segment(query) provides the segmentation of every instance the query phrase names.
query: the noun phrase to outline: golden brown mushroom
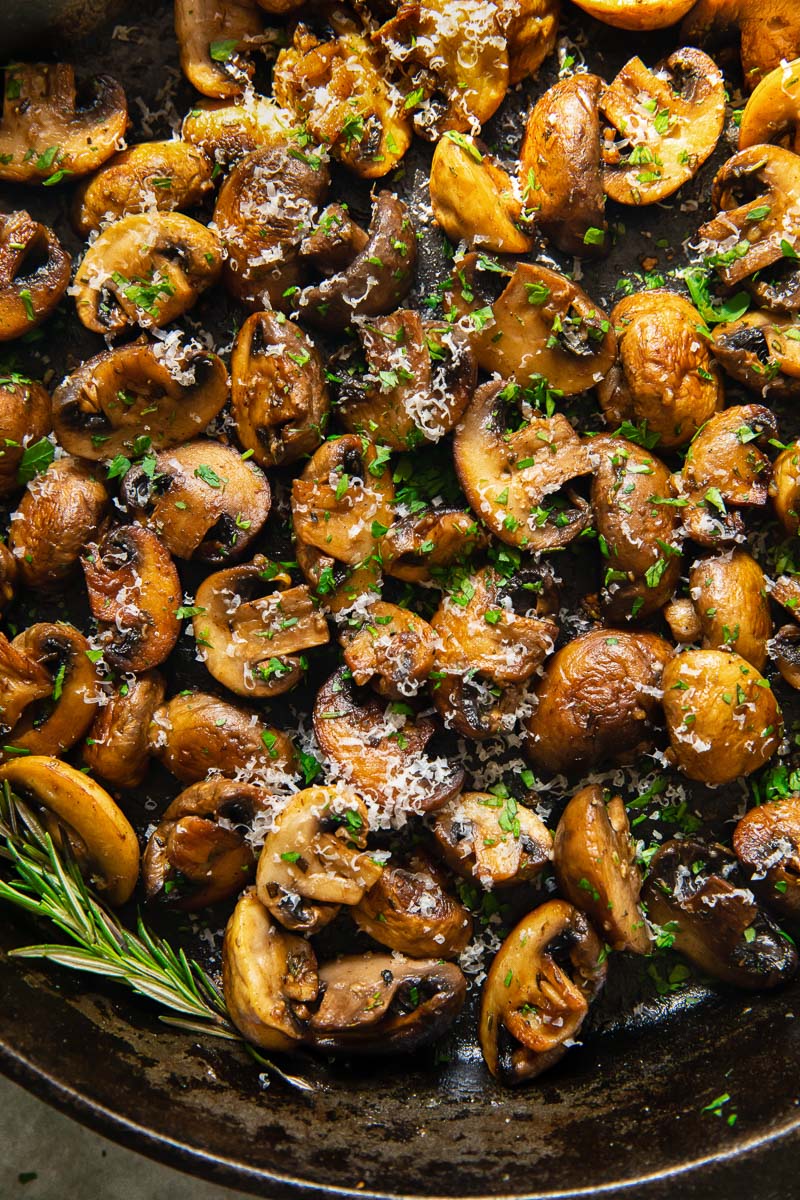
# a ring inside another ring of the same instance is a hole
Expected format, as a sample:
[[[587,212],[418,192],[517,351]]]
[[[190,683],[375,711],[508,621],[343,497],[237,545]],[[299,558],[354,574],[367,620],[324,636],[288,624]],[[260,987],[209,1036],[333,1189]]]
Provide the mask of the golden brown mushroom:
[[[496,253],[527,254],[534,248],[534,238],[525,229],[522,189],[516,188],[513,179],[483,145],[468,135],[446,131],[437,144],[431,165],[429,184],[433,216],[447,238],[456,244],[462,241],[472,247]]]
[[[18,574],[16,562],[12,553],[4,543],[0,543],[0,612],[4,611],[11,603],[14,598]]]
[[[717,324],[713,330],[710,349],[715,358],[734,379],[759,394],[766,401],[774,399],[791,399],[800,394],[800,331],[792,319],[762,311],[751,311],[735,321]]]
[[[740,51],[743,77],[746,88],[751,91],[766,74],[776,68],[785,60],[793,60],[800,52],[800,14],[794,0],[771,0],[767,11],[759,0],[697,0],[682,25],[681,38],[695,44],[723,40],[738,32],[741,40]]]
[[[231,164],[251,151],[279,143],[285,143],[295,123],[293,114],[281,108],[270,98],[248,91],[241,97],[228,100],[199,99],[184,119],[181,130],[182,140],[195,146],[210,159],[223,164]]]
[[[689,591],[699,625],[703,649],[720,649],[729,646],[761,672],[767,660],[767,644],[772,634],[772,627],[767,590],[767,581],[761,568],[749,553],[737,547],[728,553],[699,559],[693,566],[689,576]]]
[[[13,375],[0,378],[0,482],[0,495],[6,496],[18,490],[22,486],[18,474],[26,447],[35,445],[49,433],[52,427],[51,401],[47,390],[40,384],[20,375]]]
[[[96,670],[88,657],[90,648],[85,636],[69,624],[42,622],[33,625],[16,636],[11,644],[13,651],[41,667],[49,682],[48,694],[44,697],[38,688],[15,723],[11,735],[15,749],[30,754],[63,755],[85,735],[93,720],[98,697]]]
[[[773,477],[770,486],[770,495],[773,501],[777,517],[789,537],[797,534],[800,529],[800,442],[794,441],[783,449],[773,464]]]
[[[217,98],[236,96],[245,90],[254,71],[248,52],[263,41],[263,22],[258,5],[252,0],[176,0],[174,10],[175,30],[178,41],[182,71],[191,84],[206,96]]]
[[[0,342],[20,337],[34,329],[54,311],[69,284],[71,266],[69,256],[51,229],[31,219],[28,213],[22,210],[5,215],[0,214]]]
[[[476,550],[485,548],[489,541],[489,533],[480,527],[471,513],[448,507],[443,506],[415,512],[394,522],[384,536],[381,551],[385,569],[388,574],[407,582],[416,583],[431,583],[446,577],[448,568],[456,564],[467,564]]]
[[[794,795],[782,800],[761,805],[750,810],[737,824],[733,834],[733,848],[739,861],[748,873],[750,886],[768,907],[794,919],[800,910],[800,798]]]
[[[472,921],[468,910],[449,893],[444,873],[423,855],[415,855],[406,865],[386,865],[380,876],[352,911],[353,918],[359,928],[377,941],[396,952],[418,958],[455,958],[464,951],[472,936]]]
[[[53,681],[49,672],[35,659],[15,647],[4,634],[0,633],[0,728],[5,736],[14,728],[25,709],[30,705],[52,695]]]
[[[790,62],[782,62],[760,80],[746,104],[740,118],[738,148],[742,150],[754,145],[762,145],[766,143],[780,143],[797,152],[800,148],[800,58]]]
[[[476,879],[486,890],[536,881],[552,858],[553,837],[538,815],[531,809],[517,802],[512,796],[485,792],[464,792],[437,811],[433,828],[438,847],[448,866],[460,876]]]
[[[501,29],[506,38],[509,61],[509,82],[512,86],[535,74],[545,58],[551,54],[556,44],[560,11],[560,0],[498,0],[497,13]]]
[[[679,21],[692,7],[696,0],[574,0],[578,7],[591,16],[614,27],[638,32],[665,28]]]
[[[379,694],[394,700],[415,695],[434,669],[437,640],[436,634],[429,624],[413,611],[377,599],[364,614],[356,611],[342,614],[343,625],[339,636],[344,648],[343,657],[357,687],[371,682]]]
[[[132,789],[141,784],[149,768],[150,760],[148,733],[154,712],[164,703],[165,683],[158,671],[149,671],[120,683],[103,707],[99,708],[84,744],[83,759],[90,770],[100,776],[115,788]]]

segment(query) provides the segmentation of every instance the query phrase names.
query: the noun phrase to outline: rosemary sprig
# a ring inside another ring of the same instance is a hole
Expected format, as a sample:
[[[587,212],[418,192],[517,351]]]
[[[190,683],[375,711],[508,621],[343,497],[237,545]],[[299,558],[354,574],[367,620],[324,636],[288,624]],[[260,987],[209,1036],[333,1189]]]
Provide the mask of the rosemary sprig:
[[[229,1019],[222,994],[202,967],[149,930],[138,915],[136,934],[126,928],[86,884],[65,840],[59,850],[29,807],[5,786],[0,791],[0,834],[6,845],[0,845],[0,858],[8,860],[17,878],[11,882],[0,879],[0,898],[53,924],[73,941],[75,945],[48,943],[11,950],[9,955],[21,958],[43,958],[68,968],[115,979],[180,1016],[160,1016],[164,1022],[191,1032],[241,1042],[242,1038]],[[312,1092],[313,1086],[301,1078],[287,1074],[259,1054],[258,1061],[292,1087]]]

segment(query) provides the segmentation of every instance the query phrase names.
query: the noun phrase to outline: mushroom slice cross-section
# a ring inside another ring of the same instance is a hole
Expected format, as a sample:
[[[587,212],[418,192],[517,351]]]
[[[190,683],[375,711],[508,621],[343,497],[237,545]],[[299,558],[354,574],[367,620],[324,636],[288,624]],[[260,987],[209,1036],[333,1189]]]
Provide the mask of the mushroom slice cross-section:
[[[477,880],[485,888],[512,886],[536,880],[552,858],[553,838],[542,819],[530,808],[518,803],[513,797],[493,793],[466,792],[446,803],[435,815],[434,832],[438,848],[448,866],[460,876]]]
[[[341,614],[342,625],[340,639],[344,649],[344,660],[358,687],[371,682],[379,694],[397,700],[417,694],[434,669],[437,641],[435,631],[422,617],[406,608],[375,599],[364,614],[358,611]]]
[[[35,328],[53,312],[64,294],[69,283],[71,267],[69,256],[52,230],[31,218],[27,212],[21,210],[7,215],[0,214],[0,342],[23,336]]]
[[[444,872],[424,856],[418,854],[402,865],[387,864],[379,877],[352,911],[354,921],[361,930],[393,951],[419,958],[432,957],[454,959],[465,949],[472,935],[472,922],[468,909],[451,895],[446,885]]]
[[[798,328],[794,320],[787,316],[756,310],[747,313],[736,321],[720,323],[713,328],[710,349],[716,360],[732,378],[759,394],[765,401],[791,399],[800,395],[800,343],[797,339]]]
[[[204,95],[214,98],[238,96],[248,88],[254,69],[249,53],[263,41],[263,21],[258,5],[252,0],[176,0],[174,8],[175,31],[179,47],[181,69],[191,84]]]
[[[382,542],[381,553],[387,574],[409,583],[440,583],[447,576],[447,568],[457,564],[467,564],[475,551],[485,548],[489,541],[489,533],[478,524],[471,512],[445,506],[436,506],[412,513],[395,521],[387,531]]]
[[[38,755],[63,755],[87,733],[94,717],[98,691],[96,671],[88,656],[90,649],[88,641],[80,631],[66,623],[41,622],[33,625],[16,636],[10,646],[14,651],[43,668],[50,683],[49,694],[33,696],[13,728],[11,738],[16,752]],[[4,756],[10,757],[9,747],[5,747]]]
[[[33,703],[51,696],[53,685],[52,679],[45,667],[34,658],[16,648],[5,634],[0,633],[0,729],[5,736],[12,730],[26,708]]]

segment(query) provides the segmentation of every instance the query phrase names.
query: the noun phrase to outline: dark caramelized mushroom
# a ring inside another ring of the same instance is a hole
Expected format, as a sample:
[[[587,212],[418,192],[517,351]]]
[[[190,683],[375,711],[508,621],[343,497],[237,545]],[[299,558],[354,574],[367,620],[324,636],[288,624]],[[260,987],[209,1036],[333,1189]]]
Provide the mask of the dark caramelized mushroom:
[[[358,687],[371,682],[379,694],[395,700],[415,695],[434,669],[437,640],[436,634],[429,624],[412,611],[377,599],[364,614],[357,611],[343,615],[344,623],[340,637],[344,650],[344,661]]]
[[[56,236],[48,227],[35,221],[23,210],[6,215],[0,214],[0,342],[21,337],[35,328],[53,312],[64,294],[69,283],[71,266],[69,257]]]
[[[63,755],[85,736],[93,720],[98,699],[97,678],[95,668],[88,658],[89,644],[83,634],[69,624],[44,622],[33,625],[16,637],[11,644],[13,650],[40,666],[50,680],[49,695],[43,696],[38,688],[16,722],[10,735],[16,749],[31,755]]]
[[[735,321],[718,324],[713,330],[710,348],[716,359],[733,378],[759,394],[766,400],[794,398],[800,394],[800,343],[796,340],[797,327],[791,319],[778,317],[765,312],[755,311],[747,314]]]
[[[450,894],[446,886],[444,874],[426,858],[418,855],[403,866],[388,865],[351,914],[360,929],[391,950],[417,958],[432,957],[448,959],[455,958],[464,951],[472,936],[472,921],[468,910]]]
[[[767,906],[791,918],[796,918],[800,910],[800,797],[791,796],[783,800],[761,805],[750,810],[738,823],[733,834],[733,849],[743,868],[748,872],[750,886]]]
[[[433,582],[445,575],[448,568],[458,563],[467,563],[475,551],[485,548],[489,540],[489,533],[480,527],[471,513],[442,506],[413,513],[393,523],[384,535],[381,550],[385,570],[389,574],[406,582],[423,584]]]
[[[777,632],[770,644],[770,652],[778,667],[781,676],[788,685],[796,690],[800,690],[800,624],[783,625]]]
[[[485,889],[515,885],[536,880],[552,858],[552,835],[538,815],[509,796],[504,797],[492,793],[466,792],[450,801],[436,813],[434,832],[439,849],[448,866],[460,876],[477,879]]]
[[[83,758],[88,768],[116,788],[130,789],[138,787],[142,782],[150,766],[149,727],[154,713],[163,703],[165,695],[165,682],[157,671],[148,671],[121,684],[98,711],[85,742]]]
[[[49,433],[52,426],[51,403],[49,394],[43,386],[22,376],[13,376],[0,378],[0,480],[0,496],[6,496],[21,489],[18,473],[26,446],[36,444]]]
[[[771,0],[768,13],[760,0],[697,0],[683,23],[680,36],[695,44],[728,39],[731,34],[739,33],[741,39],[740,50],[742,71],[745,87],[749,90],[755,87],[762,77],[785,60],[793,60],[800,52],[800,15],[793,0]]]
[[[254,71],[248,52],[263,40],[263,22],[258,7],[250,0],[175,0],[174,12],[175,30],[179,46],[181,69],[191,84],[204,95],[215,98],[237,96],[245,90]]]

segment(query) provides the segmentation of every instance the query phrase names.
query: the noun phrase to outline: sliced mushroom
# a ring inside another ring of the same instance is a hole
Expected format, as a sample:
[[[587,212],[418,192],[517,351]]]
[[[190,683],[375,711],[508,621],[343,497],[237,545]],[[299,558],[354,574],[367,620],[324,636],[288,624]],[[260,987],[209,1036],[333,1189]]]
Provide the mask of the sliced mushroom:
[[[729,783],[762,767],[779,748],[783,732],[782,714],[769,684],[754,667],[737,653],[718,650],[688,650],[673,658],[666,666],[662,680],[664,709],[674,763],[690,778],[712,786]]]
[[[549,771],[573,774],[583,768],[606,760],[627,761],[652,744],[653,726],[658,717],[662,675],[673,651],[670,644],[654,634],[625,632],[612,629],[598,629],[579,636],[557,652],[547,665],[537,696],[537,706],[527,722],[528,736],[526,751],[535,764]]]
[[[637,56],[622,68],[600,99],[600,111],[608,123],[603,135],[604,187],[609,196],[620,203],[639,206],[663,201],[694,176],[713,151],[722,132],[725,118],[725,90],[723,77],[713,60],[696,48],[680,48],[650,71]]]
[[[506,38],[509,61],[509,83],[513,86],[537,72],[543,61],[555,49],[560,12],[560,0],[498,0],[497,10],[500,27]]]
[[[725,39],[738,30],[741,38],[740,52],[743,78],[747,90],[752,90],[764,75],[776,68],[785,60],[793,60],[800,52],[800,17],[794,0],[771,0],[768,14],[759,0],[697,0],[684,22],[681,31],[681,37],[695,44]]]
[[[738,148],[742,150],[754,145],[773,143],[783,144],[796,152],[800,150],[800,58],[791,62],[783,62],[759,81],[746,104],[740,118]]]
[[[618,28],[640,32],[665,28],[677,22],[689,11],[696,0],[575,0],[579,8],[598,20]]]
[[[796,623],[780,627],[770,645],[770,652],[776,663],[783,679],[790,687],[800,691],[800,627]]]
[[[624,297],[612,310],[611,319],[617,332],[618,358],[596,390],[607,422],[614,428],[627,420],[637,424],[646,422],[647,430],[658,437],[660,446],[669,449],[687,444],[711,416],[724,406],[724,392],[721,377],[710,352],[714,349],[699,332],[704,324],[699,313],[684,297],[659,289]]]
[[[306,234],[301,244],[301,256],[305,262],[310,262],[327,277],[344,268],[365,248],[369,235],[349,216],[348,205],[335,202],[326,205],[313,228]]]
[[[460,766],[442,757],[429,757],[424,748],[438,730],[435,722],[428,716],[417,716],[404,704],[384,704],[372,693],[359,693],[341,668],[320,689],[314,705],[313,718],[315,735],[324,755],[335,765],[344,780],[360,793],[372,799],[390,818],[401,813],[431,811],[441,807],[462,789],[464,773]]]
[[[53,757],[33,755],[0,766],[0,782],[6,783],[25,800],[32,800],[63,824],[72,848],[89,881],[111,905],[119,905],[128,900],[136,884],[139,867],[139,848],[135,832],[122,812],[105,790],[83,773]]]
[[[541,96],[528,117],[520,155],[520,179],[527,206],[535,211],[537,225],[563,252],[583,257],[603,255],[608,248],[598,103],[605,84],[599,76],[580,73],[558,82]]]
[[[469,246],[496,253],[527,254],[534,248],[534,238],[524,227],[526,223],[521,189],[517,189],[512,178],[494,157],[487,153],[485,147],[467,135],[447,131],[437,144],[431,166],[429,184],[433,216],[445,235],[454,243],[466,242]]]
[[[146,898],[150,901],[161,899],[184,911],[195,911],[236,895],[252,881],[257,857],[246,837],[247,827],[268,813],[273,798],[263,788],[229,779],[211,779],[194,784],[180,793],[167,807],[148,841],[142,860],[142,872]]]
[[[16,560],[21,580],[27,587],[36,590],[52,590],[59,587],[76,570],[85,544],[99,536],[109,505],[109,496],[94,467],[70,456],[53,461],[46,470],[31,481],[12,518],[9,531],[9,546]]]
[[[106,224],[129,214],[152,210],[169,211],[193,207],[200,204],[211,189],[212,165],[204,153],[186,142],[173,140],[141,143],[118,153],[76,191],[72,209],[72,222],[77,231],[84,236]]]
[[[4,634],[0,633],[0,729],[4,735],[12,730],[27,707],[35,702],[51,696],[53,687],[52,677],[42,664],[13,645]]]
[[[566,545],[585,529],[592,518],[588,503],[570,488],[571,482],[591,472],[590,447],[576,433],[565,416],[559,413],[545,418],[523,399],[517,386],[491,382],[479,387],[455,433],[453,446],[456,471],[471,508],[497,537],[509,544],[537,552]]]
[[[759,394],[766,402],[775,399],[792,399],[800,394],[800,331],[792,320],[761,311],[753,311],[732,322],[717,324],[713,330],[710,348],[716,359],[733,378]]]
[[[21,486],[18,474],[26,447],[33,445],[45,438],[52,428],[51,402],[49,393],[42,385],[23,376],[12,375],[0,378],[0,481],[0,496],[6,496],[19,490]]]
[[[307,663],[302,651],[328,643],[329,631],[324,615],[318,611],[306,585],[292,586],[291,576],[259,554],[251,562],[210,574],[200,585],[197,592],[193,619],[198,652],[212,676],[237,695],[263,700],[282,694],[302,680]]]
[[[140,786],[151,764],[148,733],[154,712],[163,704],[165,695],[165,682],[157,671],[148,671],[119,685],[103,707],[99,708],[84,745],[83,758],[89,769],[115,788],[132,789]]]
[[[413,611],[377,599],[365,613],[354,612],[346,616],[340,637],[344,650],[343,657],[356,685],[361,686],[371,682],[379,694],[394,700],[416,695],[434,669],[437,640],[436,634],[429,624]]]
[[[288,736],[264,724],[257,711],[233,704],[206,693],[196,692],[179,694],[155,711],[149,730],[150,749],[174,776],[186,784],[204,780],[211,771],[245,780],[269,783],[272,779],[294,774],[296,767],[295,750]]]
[[[768,907],[791,918],[796,918],[800,910],[800,801],[796,795],[786,799],[761,805],[750,810],[737,824],[733,834],[733,849],[743,868],[748,872],[750,886]]]
[[[273,830],[267,834],[258,862],[257,893],[260,901],[285,928],[309,935],[317,932],[332,921],[343,906],[356,906],[381,877],[382,865],[366,852],[368,819],[366,807],[358,797],[340,795],[334,788],[312,787],[297,793],[279,815]]]
[[[641,878],[624,803],[618,795],[606,800],[600,785],[588,785],[572,796],[560,819],[554,841],[554,868],[559,888],[567,900],[588,916],[613,950],[649,954],[652,941],[640,906]]]
[[[69,283],[71,266],[70,258],[51,229],[31,219],[27,212],[22,210],[6,215],[0,214],[0,342],[23,336],[38,326],[55,310]]]
[[[651,870],[644,890],[650,920],[674,932],[674,948],[692,961],[706,974],[739,988],[758,989],[774,987],[791,979],[797,971],[797,952],[768,915],[759,909],[745,876],[735,857],[722,846],[690,839],[665,843],[651,861]]]
[[[66,64],[39,64],[14,64],[5,71],[3,116],[0,122],[0,179],[18,183],[57,183],[62,179],[94,171],[116,150],[124,135],[128,121],[126,99],[122,87],[108,75],[99,75],[76,86],[73,66]]]
[[[773,465],[773,477],[770,486],[770,492],[778,519],[789,537],[797,534],[800,529],[800,442],[796,441],[786,446],[778,456]]]
[[[244,460],[230,447],[214,441],[193,441],[157,454],[153,468],[152,460],[133,466],[123,478],[120,495],[135,519],[154,531],[170,553],[180,558],[211,563],[219,563],[242,555],[260,531],[269,513],[271,497],[268,481],[257,466]]]
[[[360,929],[391,950],[417,958],[431,957],[449,959],[455,958],[464,951],[472,936],[472,922],[468,909],[448,892],[443,872],[424,856],[416,855],[404,866],[386,865],[378,879],[352,911],[353,918]]]
[[[699,623],[703,649],[719,649],[730,647],[761,672],[767,660],[767,644],[772,634],[772,628],[766,578],[759,564],[744,550],[735,547],[730,553],[698,560],[693,566],[689,576],[690,595]]]
[[[293,114],[279,107],[272,98],[256,94],[248,88],[243,96],[232,100],[199,100],[185,117],[181,129],[181,139],[195,146],[212,160],[224,164],[232,164],[249,152],[277,144],[285,144],[295,123]]]
[[[166,325],[192,308],[200,294],[218,280],[222,267],[222,248],[217,234],[195,220],[176,212],[149,212],[124,217],[103,230],[88,249],[77,269],[74,286],[78,317],[87,328],[98,333],[116,335],[132,324],[148,328]]]
[[[433,829],[437,844],[448,866],[460,876],[477,879],[483,888],[490,889],[535,881],[552,858],[553,837],[541,819],[532,809],[516,802],[513,797],[481,792],[466,792],[449,802],[437,812]]]
[[[489,540],[489,534],[480,527],[471,513],[443,506],[415,512],[393,523],[384,535],[381,550],[385,570],[388,574],[406,582],[423,584],[433,582],[446,576],[448,568],[456,564],[468,564],[475,551],[485,548]]]
[[[33,625],[15,637],[11,645],[12,649],[45,670],[49,683],[48,694],[42,698],[39,688],[16,722],[11,733],[15,750],[34,755],[63,755],[84,737],[92,722],[98,700],[97,679],[95,669],[89,658],[90,648],[85,636],[69,624],[42,622]]]
[[[588,1013],[589,1007],[604,983],[607,969],[602,943],[583,914],[563,900],[551,900],[527,915],[508,935],[492,963],[482,990],[479,1032],[480,1045],[490,1073],[506,1084],[517,1084],[533,1078],[557,1062],[576,1037]]]
[[[174,17],[182,71],[191,84],[206,96],[217,98],[237,96],[245,90],[254,71],[248,52],[263,40],[263,23],[258,5],[252,0],[175,0]]]
[[[262,468],[286,465],[312,453],[320,444],[326,432],[330,402],[321,355],[311,339],[297,325],[270,312],[253,313],[244,323],[237,335],[231,358],[231,388],[232,410],[239,440]]]
[[[143,339],[89,358],[60,384],[53,395],[53,413],[56,436],[67,451],[90,460],[106,460],[133,453],[138,439],[146,436],[149,448],[156,451],[180,444],[197,435],[219,414],[227,399],[227,373],[221,358],[197,345],[182,346],[179,341],[146,343]]]

